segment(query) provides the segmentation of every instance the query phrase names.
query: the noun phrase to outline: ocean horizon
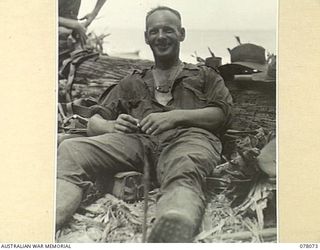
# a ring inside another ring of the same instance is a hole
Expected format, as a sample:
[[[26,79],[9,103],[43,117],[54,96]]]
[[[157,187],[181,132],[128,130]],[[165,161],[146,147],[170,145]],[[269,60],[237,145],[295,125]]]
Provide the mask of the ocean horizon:
[[[195,54],[203,58],[210,57],[208,48],[209,46],[216,56],[222,58],[222,63],[229,63],[231,59],[227,48],[231,49],[238,45],[238,43],[234,36],[239,36],[242,43],[252,43],[264,47],[267,53],[277,54],[277,36],[275,30],[204,30],[195,30],[191,29],[186,31],[186,39],[181,44],[180,55],[182,61],[192,63],[196,63]],[[102,32],[98,30],[94,30],[95,34],[110,33],[111,35],[105,38],[103,47],[105,52],[112,56],[113,55],[130,58],[137,58],[153,60],[152,52],[144,40],[144,30],[140,29],[122,29],[115,28],[111,29],[106,29]]]

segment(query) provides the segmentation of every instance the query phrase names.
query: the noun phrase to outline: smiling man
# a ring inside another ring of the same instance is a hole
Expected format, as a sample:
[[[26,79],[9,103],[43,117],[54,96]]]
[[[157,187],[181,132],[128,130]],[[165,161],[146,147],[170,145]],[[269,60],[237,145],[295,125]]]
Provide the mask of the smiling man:
[[[215,70],[204,66],[197,66],[181,62],[179,58],[180,44],[185,38],[185,30],[182,26],[180,13],[168,7],[158,7],[147,13],[146,22],[145,40],[153,52],[155,64],[152,68],[135,72],[121,81],[111,91],[102,103],[92,108],[92,116],[88,124],[88,137],[65,140],[58,148],[57,213],[56,219],[57,229],[73,214],[79,205],[83,196],[99,175],[112,176],[119,172],[128,171],[143,171],[146,163],[160,187],[160,197],[157,204],[157,218],[148,238],[148,242],[191,242],[198,231],[205,206],[205,178],[213,167],[219,163],[222,146],[219,138],[226,129],[230,121],[232,98],[222,79]]]

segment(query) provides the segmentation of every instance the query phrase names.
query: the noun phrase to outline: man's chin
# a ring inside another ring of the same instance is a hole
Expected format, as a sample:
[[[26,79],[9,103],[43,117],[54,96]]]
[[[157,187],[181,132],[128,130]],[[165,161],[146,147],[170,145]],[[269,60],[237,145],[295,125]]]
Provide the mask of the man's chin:
[[[168,58],[172,57],[174,53],[169,49],[168,50],[162,51],[158,50],[154,51],[154,57],[161,58]]]

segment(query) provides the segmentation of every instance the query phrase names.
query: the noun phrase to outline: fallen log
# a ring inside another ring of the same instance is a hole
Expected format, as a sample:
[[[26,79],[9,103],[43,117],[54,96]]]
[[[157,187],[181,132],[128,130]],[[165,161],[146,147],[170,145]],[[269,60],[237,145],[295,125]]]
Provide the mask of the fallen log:
[[[94,82],[100,84],[109,85],[120,80],[124,77],[128,75],[137,69],[141,69],[149,67],[153,64],[151,61],[145,60],[127,59],[112,57],[102,55],[97,58],[92,58],[85,61],[79,66],[76,72],[74,83],[79,84],[86,84]]]
[[[216,235],[216,237],[225,240],[235,240],[233,241],[247,240],[252,238],[253,234],[251,231],[242,231],[244,232],[227,233]],[[273,238],[275,241],[277,236],[277,232],[276,228],[267,228],[256,232],[255,231],[255,235],[257,235],[261,237],[262,239],[270,241],[270,238]]]

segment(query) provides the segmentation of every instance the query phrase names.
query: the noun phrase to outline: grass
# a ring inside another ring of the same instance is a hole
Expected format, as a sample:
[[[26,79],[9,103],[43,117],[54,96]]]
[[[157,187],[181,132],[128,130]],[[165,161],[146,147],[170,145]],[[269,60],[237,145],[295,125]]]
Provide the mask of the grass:
[[[125,243],[142,242],[143,208],[144,202],[127,203],[114,197],[110,194],[106,194],[101,198],[89,205],[81,207],[68,224],[57,233],[56,238],[57,242],[110,242]],[[199,234],[195,238],[194,242],[234,242],[238,243],[245,242],[276,242],[275,217],[271,218],[273,225],[268,227],[262,226],[257,216],[259,212],[254,205],[262,200],[267,199],[267,196],[261,197],[257,200],[250,198],[251,202],[246,200],[238,206],[233,208],[229,199],[223,194],[215,195],[210,196],[205,212]],[[150,192],[147,225],[149,233],[155,219],[156,199],[157,191]],[[272,193],[273,189],[269,189],[268,196]],[[259,207],[263,211],[267,207]],[[262,187],[268,187],[264,183]],[[245,204],[245,208],[241,207]]]

